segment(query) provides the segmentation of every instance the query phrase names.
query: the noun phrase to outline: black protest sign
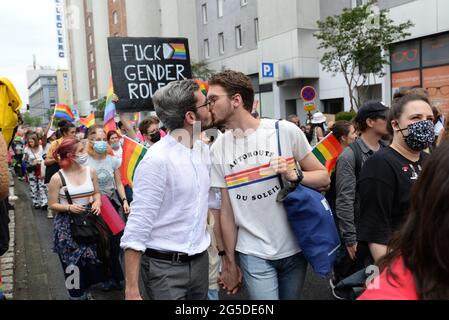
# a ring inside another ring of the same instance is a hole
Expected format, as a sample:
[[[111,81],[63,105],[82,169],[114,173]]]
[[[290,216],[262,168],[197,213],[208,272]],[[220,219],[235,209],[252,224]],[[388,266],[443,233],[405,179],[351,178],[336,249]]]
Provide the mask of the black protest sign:
[[[114,92],[120,99],[116,106],[117,111],[124,112],[153,111],[154,107],[152,101],[152,97],[156,91],[173,81],[188,79],[192,79],[188,41],[186,38],[130,38],[110,37],[108,42]]]

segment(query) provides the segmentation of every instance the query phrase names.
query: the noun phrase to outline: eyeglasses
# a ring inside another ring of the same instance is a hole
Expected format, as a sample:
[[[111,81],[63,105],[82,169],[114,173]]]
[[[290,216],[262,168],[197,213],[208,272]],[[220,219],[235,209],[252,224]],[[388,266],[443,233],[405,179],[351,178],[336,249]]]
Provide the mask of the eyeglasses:
[[[209,102],[211,107],[213,107],[215,104],[219,99],[221,97],[227,96],[228,97],[232,97],[233,95],[224,94],[222,95],[213,95],[208,97]]]
[[[446,86],[436,87],[429,87],[425,89],[429,92],[429,94],[432,96],[436,96],[440,91],[441,95],[445,96],[449,95],[449,85],[444,85]]]
[[[397,52],[392,54],[392,58],[395,63],[401,63],[405,61],[406,60],[410,62],[415,61],[418,55],[418,49],[412,49],[407,51]]]
[[[211,101],[210,101],[207,99],[205,103],[203,105],[196,107],[197,110],[201,108],[205,107],[209,110],[210,109]]]

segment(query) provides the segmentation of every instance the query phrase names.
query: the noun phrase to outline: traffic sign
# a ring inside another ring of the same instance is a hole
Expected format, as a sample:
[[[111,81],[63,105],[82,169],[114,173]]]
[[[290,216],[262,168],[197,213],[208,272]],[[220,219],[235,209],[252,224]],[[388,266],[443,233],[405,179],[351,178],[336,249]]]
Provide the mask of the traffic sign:
[[[302,89],[300,95],[303,100],[308,102],[312,101],[316,98],[317,94],[315,89],[311,86],[307,86],[303,88]]]
[[[306,103],[304,105],[304,110],[307,112],[311,112],[317,109],[317,105],[316,105],[315,101],[310,101],[312,102]]]
[[[274,64],[272,63],[262,63],[262,77],[265,78],[273,78],[274,76]]]

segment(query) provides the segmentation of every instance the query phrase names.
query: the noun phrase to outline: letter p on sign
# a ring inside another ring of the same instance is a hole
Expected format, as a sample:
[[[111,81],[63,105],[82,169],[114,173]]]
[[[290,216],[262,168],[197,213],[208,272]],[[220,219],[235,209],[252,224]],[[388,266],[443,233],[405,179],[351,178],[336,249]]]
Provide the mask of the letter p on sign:
[[[272,63],[262,63],[262,76],[265,78],[270,78],[274,77],[274,64]]]

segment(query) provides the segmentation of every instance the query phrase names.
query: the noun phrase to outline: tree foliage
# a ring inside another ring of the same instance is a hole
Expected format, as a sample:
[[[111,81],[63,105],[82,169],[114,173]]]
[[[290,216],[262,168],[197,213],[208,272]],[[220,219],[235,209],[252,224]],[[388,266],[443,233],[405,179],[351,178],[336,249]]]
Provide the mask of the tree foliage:
[[[380,10],[375,5],[376,1],[372,0],[365,5],[356,7],[352,9],[344,9],[340,15],[331,16],[322,21],[317,22],[319,30],[314,36],[320,41],[319,49],[323,49],[324,53],[320,61],[323,66],[323,70],[335,74],[343,74],[349,91],[351,111],[359,108],[370,84],[370,80],[385,75],[383,66],[389,63],[388,51],[389,45],[411,35],[405,31],[414,25],[409,21],[396,25],[388,16],[388,10]]]
[[[204,81],[208,81],[215,72],[215,71],[209,68],[207,64],[208,63],[202,62],[195,63],[193,62],[191,63],[192,75],[194,79],[198,79]]]

